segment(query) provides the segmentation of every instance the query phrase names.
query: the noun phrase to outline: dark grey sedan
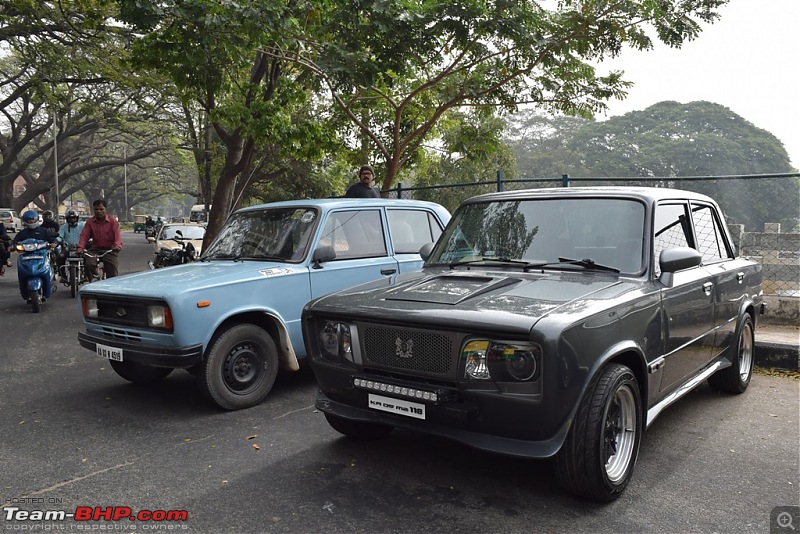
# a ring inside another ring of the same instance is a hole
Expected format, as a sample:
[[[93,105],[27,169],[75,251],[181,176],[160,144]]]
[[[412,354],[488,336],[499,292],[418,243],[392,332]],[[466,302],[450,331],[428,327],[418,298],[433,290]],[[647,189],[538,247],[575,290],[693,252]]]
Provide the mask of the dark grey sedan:
[[[395,427],[447,437],[484,450],[522,457],[553,458],[557,478],[567,491],[602,502],[618,497],[631,479],[643,431],[664,409],[705,380],[722,392],[743,393],[752,374],[754,329],[763,310],[761,265],[747,258],[738,257],[718,205],[707,196],[672,189],[607,187],[534,190],[492,194],[469,199],[460,207],[436,245],[422,252],[428,257],[422,272],[353,288],[307,304],[303,316],[304,342],[320,387],[316,404],[334,429],[356,439],[385,437]]]

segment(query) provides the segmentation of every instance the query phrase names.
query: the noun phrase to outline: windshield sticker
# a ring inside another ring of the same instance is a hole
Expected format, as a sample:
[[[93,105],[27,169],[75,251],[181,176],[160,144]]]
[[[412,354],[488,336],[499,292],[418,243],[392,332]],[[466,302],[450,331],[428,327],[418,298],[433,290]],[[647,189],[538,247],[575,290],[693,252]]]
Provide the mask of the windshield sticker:
[[[307,211],[302,215],[301,219],[301,223],[310,223],[314,220],[315,216],[315,212],[311,211]]]
[[[278,276],[291,274],[295,272],[295,269],[291,268],[269,268],[258,271],[266,277]]]

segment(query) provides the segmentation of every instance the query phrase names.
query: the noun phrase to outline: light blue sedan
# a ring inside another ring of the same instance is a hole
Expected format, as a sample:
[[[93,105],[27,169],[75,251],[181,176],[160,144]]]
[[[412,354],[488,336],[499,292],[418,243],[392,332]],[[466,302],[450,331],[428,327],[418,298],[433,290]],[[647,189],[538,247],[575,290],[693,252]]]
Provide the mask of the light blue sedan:
[[[387,283],[421,268],[420,248],[437,240],[451,216],[446,209],[435,203],[406,200],[370,199],[325,199],[273,203],[242,209],[232,214],[223,229],[197,262],[90,283],[80,291],[85,328],[77,337],[82,346],[109,360],[112,368],[123,378],[135,383],[150,383],[163,379],[175,368],[189,369],[195,375],[202,392],[224,409],[237,410],[261,403],[273,386],[278,368],[297,370],[301,359],[306,357],[300,322],[302,309],[308,301],[341,289],[382,279]]]

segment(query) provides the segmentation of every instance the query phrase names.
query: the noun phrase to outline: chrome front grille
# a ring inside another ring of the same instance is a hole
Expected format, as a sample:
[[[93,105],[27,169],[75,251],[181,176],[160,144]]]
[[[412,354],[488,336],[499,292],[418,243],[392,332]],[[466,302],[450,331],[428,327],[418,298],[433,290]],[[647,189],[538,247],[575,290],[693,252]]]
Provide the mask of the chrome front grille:
[[[362,350],[365,365],[386,369],[414,371],[446,378],[454,378],[457,371],[457,357],[454,348],[459,346],[456,336],[449,334],[421,330],[403,329],[370,325],[363,325]]]

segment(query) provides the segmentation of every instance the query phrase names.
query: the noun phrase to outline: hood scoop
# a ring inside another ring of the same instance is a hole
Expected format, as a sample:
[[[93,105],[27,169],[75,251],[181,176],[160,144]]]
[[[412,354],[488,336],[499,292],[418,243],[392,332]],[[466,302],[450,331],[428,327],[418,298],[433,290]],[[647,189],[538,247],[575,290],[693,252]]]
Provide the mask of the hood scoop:
[[[516,278],[498,278],[483,276],[443,275],[425,279],[417,284],[399,289],[386,297],[386,300],[420,302],[456,305],[469,299],[521,282]]]

